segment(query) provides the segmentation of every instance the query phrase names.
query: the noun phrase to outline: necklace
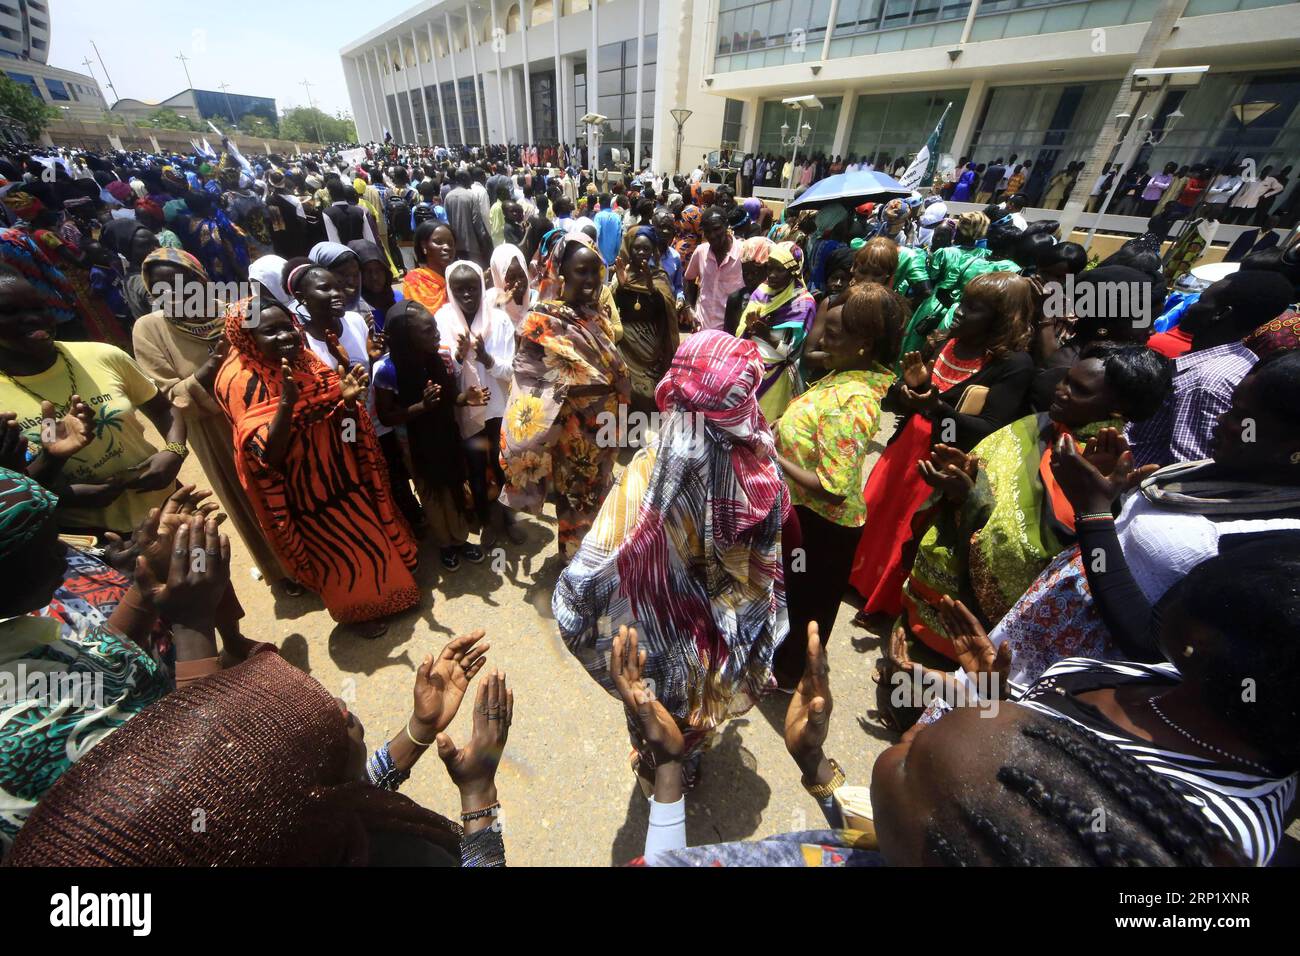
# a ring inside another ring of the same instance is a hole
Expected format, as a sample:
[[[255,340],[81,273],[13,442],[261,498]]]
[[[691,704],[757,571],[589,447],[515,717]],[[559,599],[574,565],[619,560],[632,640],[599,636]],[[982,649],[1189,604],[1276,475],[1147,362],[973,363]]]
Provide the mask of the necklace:
[[[1196,737],[1176,723],[1161,710],[1153,697],[1148,700],[1148,704],[1156,715],[1167,725],[1188,740],[1204,749],[1217,754],[1229,761],[1252,767],[1270,776],[1274,773],[1266,767],[1256,762],[1233,755]]]
[[[56,344],[55,349],[62,362],[68,378],[69,386],[68,400],[61,404],[52,402],[56,408],[56,416],[61,418],[66,414],[71,402],[71,398],[76,392],[75,374],[70,360],[66,353]],[[10,381],[21,390],[36,400],[39,404],[49,400],[21,383],[18,378],[6,372],[0,372]]]

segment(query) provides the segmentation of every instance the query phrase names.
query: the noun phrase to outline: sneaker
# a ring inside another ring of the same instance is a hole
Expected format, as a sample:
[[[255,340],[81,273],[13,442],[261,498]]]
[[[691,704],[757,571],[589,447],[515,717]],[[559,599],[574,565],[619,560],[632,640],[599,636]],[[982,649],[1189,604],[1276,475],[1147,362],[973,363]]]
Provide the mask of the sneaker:
[[[485,554],[483,550],[480,546],[471,543],[467,543],[459,547],[460,554],[470,563],[479,564],[485,560]]]
[[[449,572],[454,572],[459,570],[461,564],[460,555],[458,549],[454,547],[440,549],[440,560],[444,569]]]

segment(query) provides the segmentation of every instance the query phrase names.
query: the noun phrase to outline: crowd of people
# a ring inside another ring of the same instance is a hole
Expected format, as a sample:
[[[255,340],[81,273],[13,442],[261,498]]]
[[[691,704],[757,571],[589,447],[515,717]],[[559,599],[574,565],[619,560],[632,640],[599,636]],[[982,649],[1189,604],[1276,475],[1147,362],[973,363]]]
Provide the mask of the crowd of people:
[[[484,629],[455,639],[415,668],[411,717],[401,733],[370,751],[358,716],[268,645],[248,638],[230,568],[232,527],[269,588],[317,597],[352,639],[373,639],[423,600],[414,572],[429,543],[444,575],[523,541],[518,515],[555,509],[559,568],[551,608],[565,646],[624,712],[649,819],[642,865],[1269,865],[1282,851],[1300,769],[1300,326],[1300,247],[1250,249],[1227,279],[1199,282],[1190,246],[1164,253],[1154,229],[1096,264],[1051,221],[1024,220],[1026,163],[996,181],[976,167],[921,193],[784,210],[696,175],[592,176],[571,157],[496,147],[451,152],[369,144],[294,156],[244,155],[227,140],[217,156],[29,150],[0,158],[0,579],[0,672],[17,691],[0,720],[0,843],[8,865],[350,864],[505,865],[496,774],[513,718],[513,690],[492,663]],[[685,803],[725,722],[778,694],[788,695],[784,742],[826,828],[738,844],[687,847]],[[868,798],[825,749],[832,712],[828,645],[846,595],[856,595],[859,625],[883,639],[877,686],[835,688],[877,707],[899,740],[875,761]],[[460,794],[459,824],[395,792],[432,747]],[[1125,193],[1154,218],[1177,169]],[[472,693],[473,733],[458,747],[446,730]],[[61,696],[23,675],[39,673],[94,692]],[[177,480],[192,451],[210,488]],[[985,209],[949,215],[946,190]]]

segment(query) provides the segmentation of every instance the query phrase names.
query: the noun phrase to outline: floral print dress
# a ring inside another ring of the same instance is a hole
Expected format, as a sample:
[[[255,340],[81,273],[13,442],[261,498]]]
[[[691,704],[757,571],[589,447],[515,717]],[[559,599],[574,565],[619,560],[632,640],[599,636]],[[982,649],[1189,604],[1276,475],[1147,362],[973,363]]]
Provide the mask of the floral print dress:
[[[618,351],[607,313],[602,309],[576,310],[560,301],[539,302],[522,323],[514,363],[514,375],[502,427],[501,462],[507,482],[500,499],[512,509],[538,514],[547,500],[553,500],[558,511],[560,552],[566,559],[574,556],[612,484],[613,467],[620,443],[617,433],[618,406],[629,402],[631,385],[627,368]]]

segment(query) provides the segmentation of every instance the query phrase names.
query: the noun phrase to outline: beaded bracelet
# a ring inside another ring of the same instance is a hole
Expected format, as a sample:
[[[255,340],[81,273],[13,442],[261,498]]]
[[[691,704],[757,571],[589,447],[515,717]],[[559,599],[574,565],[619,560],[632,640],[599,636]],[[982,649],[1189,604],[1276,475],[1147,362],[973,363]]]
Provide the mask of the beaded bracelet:
[[[1076,523],[1086,521],[1113,521],[1115,516],[1107,511],[1102,513],[1092,513],[1080,515],[1076,515]]]
[[[495,817],[499,814],[500,806],[500,802],[498,801],[486,807],[475,811],[460,814],[462,823],[467,823],[477,819],[489,816]]]

